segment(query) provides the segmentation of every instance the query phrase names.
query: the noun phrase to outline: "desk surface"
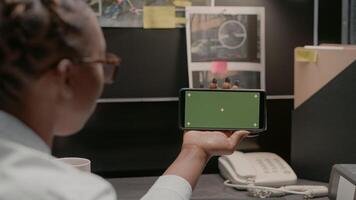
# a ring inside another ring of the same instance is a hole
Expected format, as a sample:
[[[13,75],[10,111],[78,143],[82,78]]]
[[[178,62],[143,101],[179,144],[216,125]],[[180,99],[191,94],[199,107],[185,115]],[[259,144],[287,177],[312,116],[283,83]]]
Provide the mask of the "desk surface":
[[[206,175],[202,175],[194,191],[191,199],[194,200],[246,200],[255,199],[257,198],[252,198],[247,195],[247,192],[239,191],[232,188],[225,187],[223,184],[223,179],[217,174],[208,174]],[[118,200],[137,200],[141,198],[148,190],[153,184],[158,177],[139,177],[137,178],[119,178],[107,179],[114,187],[118,195]],[[278,198],[270,198],[270,200],[274,199],[283,200],[302,200],[304,196],[289,195],[284,197]],[[298,180],[298,184],[307,185],[328,185],[324,183],[305,180]],[[323,198],[315,198],[315,200],[329,200],[325,197]]]

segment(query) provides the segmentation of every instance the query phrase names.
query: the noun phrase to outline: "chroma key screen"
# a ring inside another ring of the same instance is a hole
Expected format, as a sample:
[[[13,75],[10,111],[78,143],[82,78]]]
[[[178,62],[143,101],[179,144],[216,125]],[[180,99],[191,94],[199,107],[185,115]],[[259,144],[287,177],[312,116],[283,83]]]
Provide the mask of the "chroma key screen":
[[[216,129],[220,128],[233,129],[252,129],[259,128],[260,112],[260,92],[225,92],[203,91],[186,91],[185,96],[185,128],[211,128]]]

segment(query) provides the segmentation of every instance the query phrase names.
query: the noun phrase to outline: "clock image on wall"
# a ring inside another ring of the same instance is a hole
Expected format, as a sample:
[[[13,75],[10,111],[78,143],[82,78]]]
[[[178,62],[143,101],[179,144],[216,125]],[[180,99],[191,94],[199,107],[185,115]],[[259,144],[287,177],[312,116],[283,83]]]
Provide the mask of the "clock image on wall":
[[[219,88],[223,87],[226,78],[228,77],[231,83],[238,84],[240,88],[249,89],[265,89],[265,13],[263,7],[226,7],[222,6],[210,7],[200,7],[192,6],[186,8],[186,17],[187,21],[186,28],[187,50],[189,81],[189,87],[196,88],[208,88],[214,79]],[[226,69],[223,73],[216,72],[214,66],[221,63]]]
[[[218,39],[222,46],[228,49],[237,49],[241,47],[245,42],[247,38],[247,32],[245,26],[240,22],[236,20],[228,20],[221,24],[218,31]]]
[[[190,46],[192,62],[206,62],[218,60],[237,62],[252,62],[256,63],[260,62],[259,52],[260,38],[260,28],[258,27],[260,24],[258,15],[254,14],[238,14],[234,15],[230,14],[190,14]]]

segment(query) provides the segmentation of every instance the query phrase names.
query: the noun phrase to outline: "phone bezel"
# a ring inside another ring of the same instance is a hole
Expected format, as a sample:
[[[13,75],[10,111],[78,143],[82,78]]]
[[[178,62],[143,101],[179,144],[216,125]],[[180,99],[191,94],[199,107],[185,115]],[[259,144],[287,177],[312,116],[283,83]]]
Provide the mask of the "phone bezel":
[[[266,94],[264,90],[252,89],[229,89],[231,90],[225,89],[200,89],[186,88],[182,88],[179,93],[179,112],[178,110],[179,116],[178,115],[179,121],[179,125],[180,129],[185,130],[210,130],[208,131],[217,130],[223,131],[227,130],[231,131],[244,130],[256,133],[265,131],[267,128],[267,121],[266,100]],[[185,118],[185,93],[189,91],[196,91],[217,92],[258,92],[260,95],[260,117],[259,121],[260,127],[256,128],[213,128],[215,127],[209,128],[192,128],[190,127],[188,128],[184,126]]]

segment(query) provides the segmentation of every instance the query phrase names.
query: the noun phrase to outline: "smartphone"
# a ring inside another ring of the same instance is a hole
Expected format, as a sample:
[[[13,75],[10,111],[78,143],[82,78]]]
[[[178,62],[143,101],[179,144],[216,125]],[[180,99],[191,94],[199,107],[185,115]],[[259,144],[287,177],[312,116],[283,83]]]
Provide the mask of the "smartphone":
[[[256,133],[266,130],[266,96],[264,91],[260,90],[218,90],[184,88],[180,90],[179,101],[179,124],[181,129],[188,130],[245,130]]]

